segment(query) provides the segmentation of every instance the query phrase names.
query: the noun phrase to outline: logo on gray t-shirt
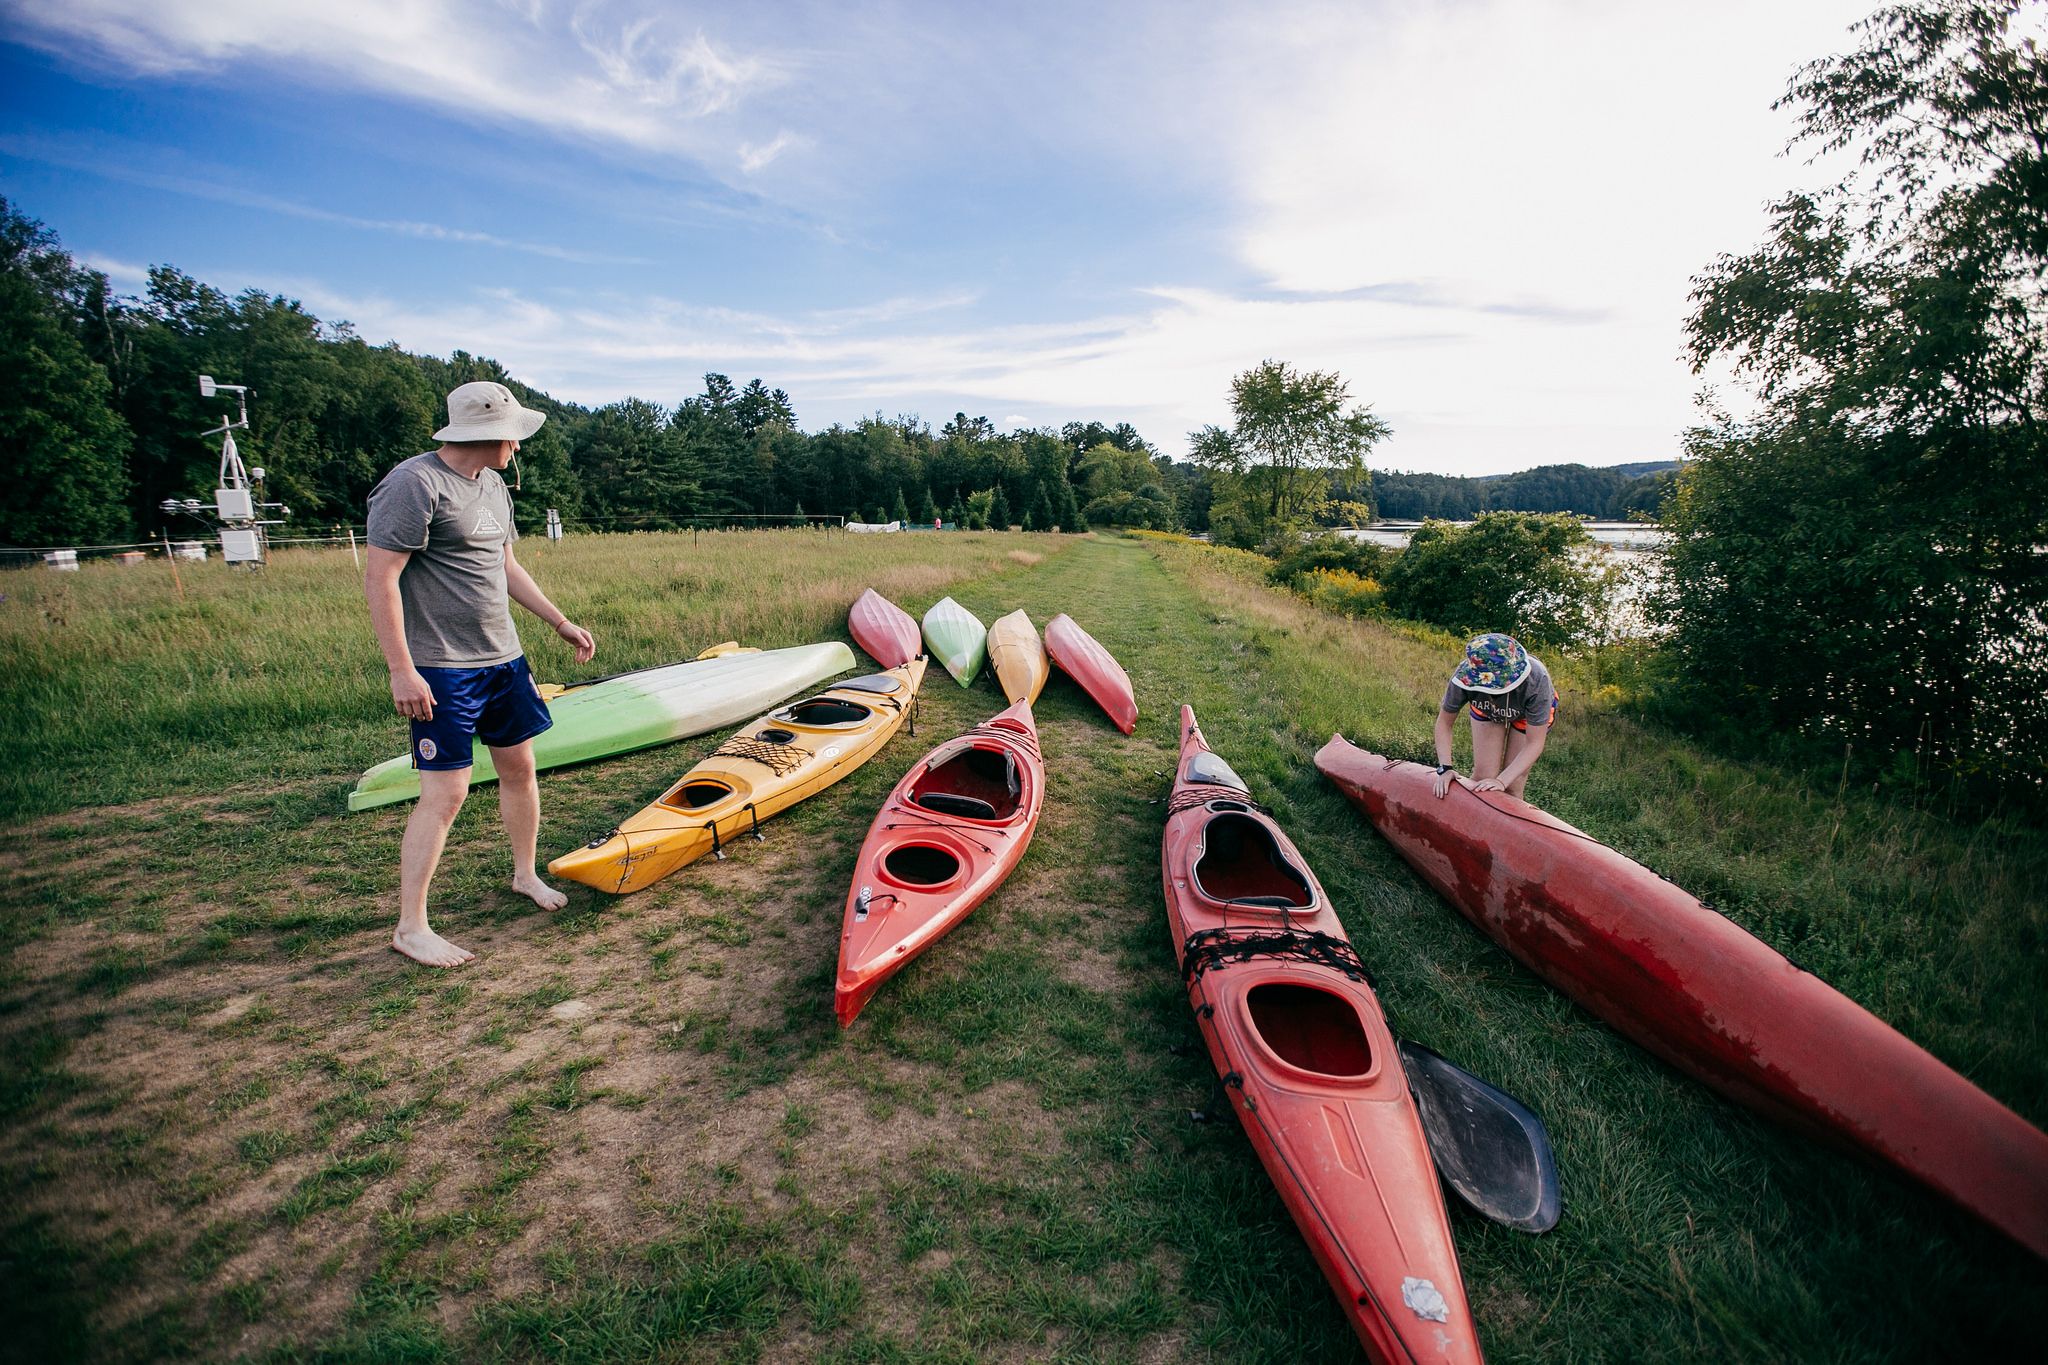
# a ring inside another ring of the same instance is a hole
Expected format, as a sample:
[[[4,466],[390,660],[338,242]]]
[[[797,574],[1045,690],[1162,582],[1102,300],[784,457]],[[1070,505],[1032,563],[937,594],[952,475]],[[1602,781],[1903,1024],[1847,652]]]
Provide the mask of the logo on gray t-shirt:
[[[505,563],[506,547],[518,538],[509,493],[497,471],[485,468],[476,479],[463,477],[430,451],[394,466],[371,493],[368,505],[368,543],[412,556],[399,578],[407,645],[416,666],[478,668],[509,662],[524,653],[509,611]]]

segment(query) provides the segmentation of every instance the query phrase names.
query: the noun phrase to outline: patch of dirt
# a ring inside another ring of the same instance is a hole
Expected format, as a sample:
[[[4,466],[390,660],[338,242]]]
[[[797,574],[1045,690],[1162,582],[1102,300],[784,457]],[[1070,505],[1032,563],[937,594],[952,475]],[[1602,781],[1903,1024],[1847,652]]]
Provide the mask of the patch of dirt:
[[[388,1214],[479,1220],[466,1235],[434,1237],[406,1261],[407,1273],[438,1280],[443,1321],[459,1325],[478,1304],[539,1287],[541,1253],[571,1238],[601,1249],[641,1245],[673,1232],[680,1211],[736,1195],[765,1217],[809,1206],[847,1213],[935,1161],[985,1171],[1060,1145],[1060,1127],[1030,1088],[1008,1081],[966,1096],[944,1065],[908,1061],[816,1017],[810,995],[837,957],[838,895],[816,896],[845,841],[782,826],[640,894],[543,915],[478,872],[503,846],[495,820],[467,823],[443,860],[443,885],[459,907],[436,921],[480,958],[456,972],[421,970],[389,950],[388,889],[367,897],[344,880],[354,865],[306,868],[246,840],[151,871],[152,851],[108,822],[192,811],[223,824],[219,794],[53,817],[10,837],[0,864],[35,877],[91,871],[116,888],[104,906],[16,948],[6,998],[16,1020],[46,1019],[74,1040],[63,1063],[86,1088],[0,1133],[0,1162],[45,1172],[18,1208],[95,1242],[114,1227],[155,1248],[98,1318],[110,1327],[179,1301],[219,1323],[228,1286],[264,1282],[272,1308],[246,1335],[228,1328],[213,1347],[252,1354],[335,1331],[388,1245]],[[870,1302],[863,1322],[914,1335],[923,1298],[916,1277],[947,1268],[954,1251],[933,1251],[914,1266],[856,1247]],[[1049,844],[979,917],[1074,910],[1063,883],[1076,870]],[[366,925],[324,938],[259,927],[207,944],[245,906],[346,916]],[[1063,935],[1052,943],[1070,980],[1103,994],[1128,990],[1110,953]],[[116,949],[150,963],[139,980],[81,989],[81,978]],[[793,1313],[770,1341],[769,1357],[805,1358],[820,1348]],[[333,832],[396,861],[397,826],[340,825]],[[125,927],[142,886],[163,928],[138,934]],[[955,942],[934,949],[931,969],[963,971],[973,955]],[[1063,726],[1076,754],[1104,741],[1103,726]],[[196,1262],[210,1229],[232,1231],[215,1265]]]

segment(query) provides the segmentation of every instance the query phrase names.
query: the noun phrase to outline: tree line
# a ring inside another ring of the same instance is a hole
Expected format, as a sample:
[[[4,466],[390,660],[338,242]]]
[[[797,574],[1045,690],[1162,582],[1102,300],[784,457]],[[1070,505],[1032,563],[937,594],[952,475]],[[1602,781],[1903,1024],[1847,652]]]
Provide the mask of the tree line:
[[[0,539],[21,546],[114,542],[182,526],[158,509],[164,498],[207,498],[217,481],[217,448],[196,434],[218,423],[225,403],[199,397],[198,374],[254,389],[249,431],[238,438],[247,462],[266,468],[269,499],[290,505],[298,526],[359,521],[368,492],[393,464],[432,446],[447,390],[476,379],[500,381],[550,420],[522,449],[518,518],[530,529],[553,507],[573,526],[662,529],[702,518],[815,516],[1046,528],[1092,524],[1207,533],[1220,495],[1223,539],[1255,546],[1284,526],[1358,524],[1377,516],[1465,518],[1492,509],[1605,513],[1625,478],[1568,465],[1487,481],[1370,472],[1347,455],[1312,467],[1274,453],[1320,419],[1288,405],[1328,405],[1335,376],[1297,374],[1284,366],[1252,372],[1240,449],[1216,429],[1194,434],[1194,459],[1168,459],[1128,423],[1072,422],[1061,427],[999,432],[987,418],[958,413],[935,430],[915,416],[874,416],[805,433],[785,390],[707,373],[701,391],[671,407],[635,397],[590,409],[530,388],[494,361],[458,351],[445,358],[365,342],[347,323],[323,321],[289,298],[254,289],[232,297],[168,265],[152,269],[140,298],[116,295],[104,274],[79,265],[46,227],[0,198],[0,356],[23,381],[0,396],[0,445],[22,491],[0,515]],[[1356,428],[1349,437],[1361,457],[1385,432],[1376,420],[1329,410],[1321,416]]]
[[[1548,513],[1566,512],[1608,520],[1658,520],[1665,499],[1676,484],[1678,460],[1593,468],[1578,463],[1543,466],[1503,476],[1477,478],[1375,470],[1372,480],[1372,495],[1378,517],[1390,520],[1442,519],[1462,522],[1492,511]]]
[[[142,297],[118,297],[103,274],[79,265],[46,227],[0,198],[0,363],[15,381],[0,397],[0,450],[18,485],[0,519],[0,538],[21,546],[116,542],[177,524],[157,509],[163,498],[209,497],[217,482],[217,445],[196,435],[219,422],[225,401],[200,398],[198,374],[254,389],[249,432],[237,436],[246,462],[266,468],[269,499],[290,505],[295,525],[359,522],[368,493],[392,465],[433,446],[448,390],[471,380],[497,380],[550,419],[520,450],[523,489],[514,504],[523,527],[538,526],[552,507],[567,521],[609,529],[665,529],[699,519],[767,515],[1076,528],[1086,523],[1205,529],[1208,503],[1206,472],[1163,456],[1128,423],[1087,422],[1001,433],[988,418],[957,414],[937,430],[914,416],[875,416],[806,434],[785,390],[708,373],[701,391],[671,407],[635,397],[593,408],[560,401],[523,383],[494,361],[457,351],[447,359],[365,342],[348,324],[324,322],[293,300],[254,289],[232,297],[169,266],[152,269]]]

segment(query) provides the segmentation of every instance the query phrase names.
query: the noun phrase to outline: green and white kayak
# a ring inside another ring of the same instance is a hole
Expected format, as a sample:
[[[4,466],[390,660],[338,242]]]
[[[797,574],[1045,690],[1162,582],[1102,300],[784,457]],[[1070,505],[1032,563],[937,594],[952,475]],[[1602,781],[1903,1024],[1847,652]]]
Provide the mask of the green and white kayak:
[[[852,651],[842,642],[830,642],[784,649],[725,654],[623,674],[559,692],[547,700],[555,724],[533,741],[537,767],[542,769],[607,757],[706,733],[749,720],[783,700],[856,666]],[[348,810],[357,811],[419,797],[420,782],[409,753],[367,770],[348,797]],[[471,784],[497,780],[487,748],[477,744]]]
[[[971,686],[985,659],[987,651],[987,629],[982,622],[948,595],[932,606],[922,618],[922,633],[929,650],[963,688]]]

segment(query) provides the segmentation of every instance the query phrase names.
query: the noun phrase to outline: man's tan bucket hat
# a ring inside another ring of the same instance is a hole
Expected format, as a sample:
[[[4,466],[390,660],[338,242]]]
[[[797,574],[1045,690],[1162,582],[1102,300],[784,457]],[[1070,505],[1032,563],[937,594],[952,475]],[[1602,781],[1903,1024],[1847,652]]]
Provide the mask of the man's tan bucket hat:
[[[545,414],[521,406],[507,387],[494,382],[479,381],[465,384],[450,392],[447,399],[450,424],[433,434],[433,439],[450,442],[509,440],[522,441],[532,436],[546,421]]]

